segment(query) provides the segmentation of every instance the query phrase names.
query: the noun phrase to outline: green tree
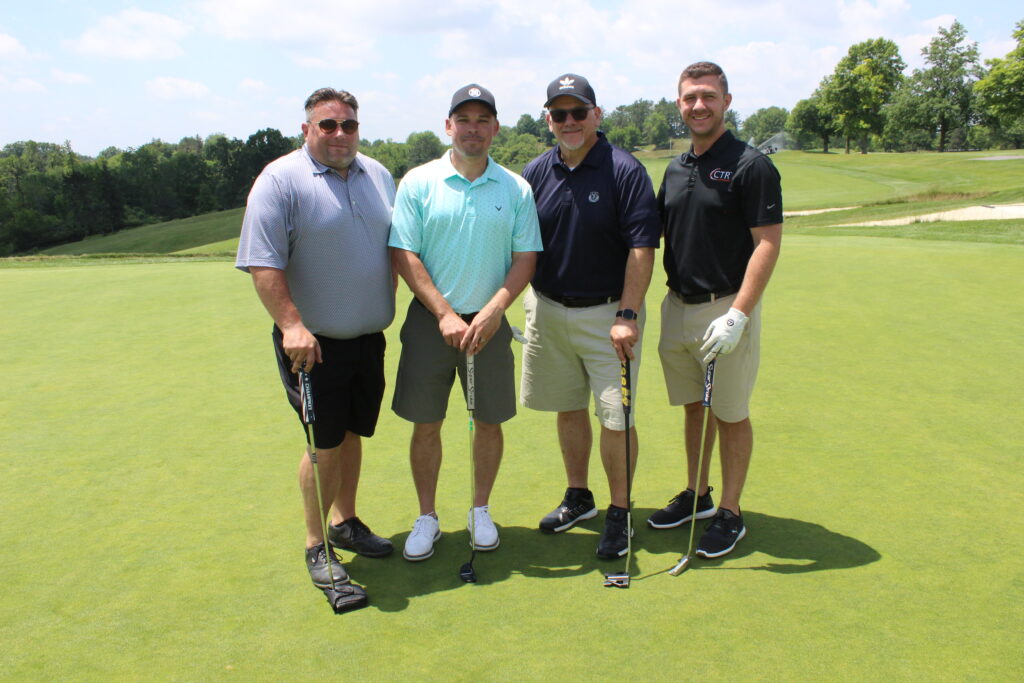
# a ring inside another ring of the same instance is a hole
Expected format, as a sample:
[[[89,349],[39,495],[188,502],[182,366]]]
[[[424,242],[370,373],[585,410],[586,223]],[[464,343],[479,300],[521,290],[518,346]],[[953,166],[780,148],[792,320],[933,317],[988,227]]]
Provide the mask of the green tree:
[[[735,135],[739,136],[742,121],[737,112],[732,109],[730,109],[725,112],[724,119],[725,127]]]
[[[912,79],[931,122],[939,134],[938,152],[945,151],[949,134],[954,129],[967,127],[974,115],[974,103],[973,84],[981,76],[977,43],[966,43],[966,30],[957,20],[947,29],[939,28],[938,35],[921,51],[928,67],[922,70],[916,70]]]
[[[681,138],[686,136],[688,132],[678,108],[675,102],[662,98],[658,102],[654,104],[652,115],[660,113],[664,116],[669,126],[671,138]]]
[[[830,79],[823,83],[822,91],[825,105],[835,117],[840,130],[847,140],[846,151],[849,152],[851,140],[857,140],[862,154],[867,154],[869,135],[881,133],[884,126],[883,107],[889,100],[903,78],[902,73],[906,66],[895,43],[885,37],[858,43],[850,47],[848,54],[841,59]]]
[[[812,146],[814,141],[820,140],[823,152],[828,154],[830,138],[837,133],[835,122],[833,118],[823,105],[821,96],[819,91],[815,91],[811,98],[800,100],[789,114],[786,124],[786,131],[796,138],[801,149],[806,149]]]
[[[671,132],[671,128],[665,115],[661,112],[656,111],[648,117],[643,133],[644,138],[657,149],[666,149],[670,146]]]
[[[490,154],[496,162],[518,173],[522,171],[523,167],[531,160],[543,152],[545,146],[535,135],[528,133],[520,133],[515,129],[503,125],[492,143]]]
[[[443,154],[446,148],[436,134],[430,131],[425,131],[417,133],[413,133],[408,136],[406,143],[406,147],[408,168],[413,168],[438,158]]]
[[[917,79],[909,78],[899,87],[889,103],[884,106],[885,123],[881,137],[883,148],[887,151],[912,151],[933,149],[935,138],[935,126],[926,101],[920,91]]]
[[[746,139],[754,138],[755,144],[759,144],[773,135],[784,130],[789,113],[786,109],[775,106],[759,109],[746,118],[743,123],[741,138]]]
[[[988,72],[973,86],[978,98],[979,107],[987,123],[996,129],[996,133],[1007,136],[1012,142],[1014,146],[1019,148],[1024,140],[1024,19],[1016,24],[1013,36],[1018,45],[1004,57],[987,60]]]
[[[606,133],[608,139],[611,143],[628,151],[632,151],[643,142],[643,135],[637,127],[631,124],[620,127],[617,127]]]
[[[372,143],[360,142],[360,151],[376,160],[386,167],[393,177],[397,180],[404,176],[410,167],[407,156],[407,146],[403,143],[392,141],[390,138],[386,140],[376,140]]]

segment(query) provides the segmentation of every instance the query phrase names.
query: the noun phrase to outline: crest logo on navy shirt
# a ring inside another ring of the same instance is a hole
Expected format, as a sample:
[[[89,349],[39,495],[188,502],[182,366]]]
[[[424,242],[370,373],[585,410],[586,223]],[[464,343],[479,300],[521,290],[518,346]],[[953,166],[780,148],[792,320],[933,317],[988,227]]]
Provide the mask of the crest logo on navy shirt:
[[[597,203],[600,199],[600,195],[598,191],[593,191],[589,193],[588,199],[590,203]]]
[[[709,177],[711,180],[723,182],[731,182],[733,173],[733,171],[729,171],[716,168],[710,172]]]

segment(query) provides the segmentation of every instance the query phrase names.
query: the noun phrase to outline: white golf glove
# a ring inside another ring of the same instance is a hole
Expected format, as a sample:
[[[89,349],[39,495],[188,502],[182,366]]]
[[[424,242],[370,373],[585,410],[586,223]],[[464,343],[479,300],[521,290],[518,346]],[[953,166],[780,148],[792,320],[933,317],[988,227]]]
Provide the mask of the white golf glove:
[[[707,353],[703,360],[707,364],[718,355],[730,353],[738,344],[749,317],[736,308],[730,308],[728,312],[713,321],[709,326],[703,338],[704,342],[700,350]]]

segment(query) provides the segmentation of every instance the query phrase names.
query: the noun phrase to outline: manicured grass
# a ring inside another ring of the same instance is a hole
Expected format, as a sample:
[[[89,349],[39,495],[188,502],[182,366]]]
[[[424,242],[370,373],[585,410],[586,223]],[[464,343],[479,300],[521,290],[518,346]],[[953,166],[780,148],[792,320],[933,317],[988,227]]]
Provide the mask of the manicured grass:
[[[618,675],[637,680],[1015,680],[1022,669],[1021,527],[1012,516],[1024,500],[1020,407],[1024,402],[1023,248],[1019,246],[788,234],[766,301],[762,367],[753,407],[757,444],[743,505],[750,534],[728,558],[701,562],[679,578],[665,574],[683,551],[688,530],[637,530],[633,586],[627,591],[601,588],[601,571],[623,567],[594,557],[601,517],[560,536],[541,535],[535,522],[558,502],[565,484],[551,416],[524,410],[505,427],[506,456],[491,505],[503,535],[500,550],[477,556],[478,585],[463,585],[456,574],[468,555],[464,524],[468,493],[466,418],[460,395],[450,401],[438,506],[444,536],[434,557],[424,563],[345,557],[351,574],[369,588],[371,608],[337,618],[309,583],[302,562],[302,529],[295,471],[304,436],[283,398],[270,350],[269,322],[247,279],[226,261],[1,269],[0,286],[5,295],[0,438],[0,641],[0,678],[15,680],[297,680],[330,675],[346,680],[596,680]],[[662,277],[657,273],[648,300],[647,344],[635,399],[642,446],[634,496],[638,524],[681,488],[680,410],[667,407],[656,351]],[[366,442],[359,515],[401,548],[417,510],[406,457],[410,428],[385,407],[376,437]],[[399,352],[398,321],[388,329],[388,404]],[[601,507],[609,499],[595,454],[591,481]],[[518,303],[509,317],[523,321]]]
[[[119,253],[142,252],[171,253],[232,238],[237,239],[244,210],[242,208],[210,213],[190,218],[139,227],[104,236],[96,237],[47,249],[42,253],[57,255],[99,253]],[[218,253],[213,250],[203,253]]]

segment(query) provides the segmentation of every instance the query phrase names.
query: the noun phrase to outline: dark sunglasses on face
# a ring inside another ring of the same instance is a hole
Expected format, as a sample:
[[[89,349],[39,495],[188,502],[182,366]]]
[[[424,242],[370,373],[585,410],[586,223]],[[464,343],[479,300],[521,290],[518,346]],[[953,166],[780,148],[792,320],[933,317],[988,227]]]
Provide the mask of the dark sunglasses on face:
[[[570,110],[560,109],[550,109],[549,113],[552,119],[556,123],[564,123],[570,114],[575,121],[580,122],[587,118],[589,111],[593,109],[593,105],[588,107],[578,107]]]
[[[359,121],[352,119],[339,120],[327,118],[317,122],[319,129],[326,134],[332,134],[338,129],[339,125],[344,133],[349,134],[357,132],[359,125]]]

